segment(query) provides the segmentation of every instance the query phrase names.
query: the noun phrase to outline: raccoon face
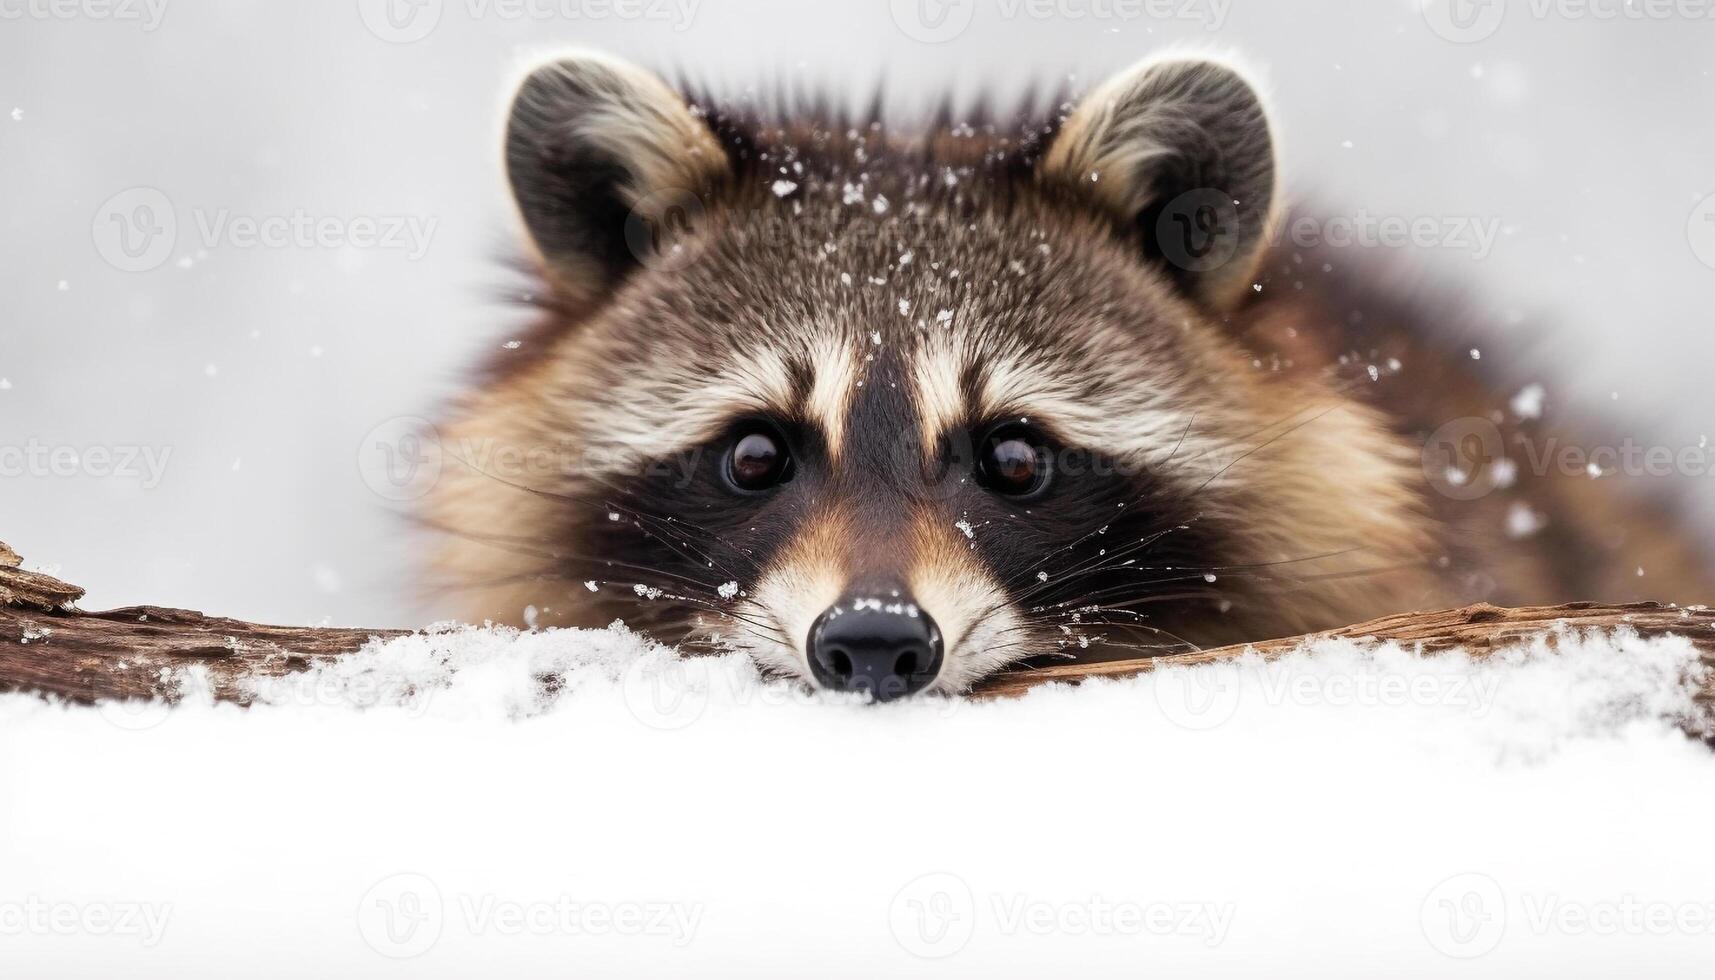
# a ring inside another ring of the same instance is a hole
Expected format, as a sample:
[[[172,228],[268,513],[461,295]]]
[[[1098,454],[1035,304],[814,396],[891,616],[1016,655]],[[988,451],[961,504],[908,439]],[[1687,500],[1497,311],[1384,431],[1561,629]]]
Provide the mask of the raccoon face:
[[[910,141],[873,122],[745,119],[690,105],[650,74],[584,55],[536,70],[517,97],[507,139],[508,172],[551,289],[550,316],[441,432],[455,444],[512,450],[463,453],[429,500],[431,521],[450,532],[440,567],[474,594],[479,615],[511,622],[529,604],[550,622],[596,626],[616,618],[665,639],[746,649],[763,668],[886,699],[924,690],[957,691],[1013,660],[1098,647],[1154,652],[1317,625],[1353,598],[1335,581],[1284,605],[1269,599],[1274,569],[1364,549],[1409,552],[1419,541],[1403,453],[1372,416],[1317,381],[1259,372],[1224,318],[1248,287],[1272,211],[1275,178],[1268,124],[1256,94],[1232,69],[1199,60],[1147,63],[1098,90],[1048,128],[939,127]],[[520,477],[482,462],[502,458],[551,460]]]

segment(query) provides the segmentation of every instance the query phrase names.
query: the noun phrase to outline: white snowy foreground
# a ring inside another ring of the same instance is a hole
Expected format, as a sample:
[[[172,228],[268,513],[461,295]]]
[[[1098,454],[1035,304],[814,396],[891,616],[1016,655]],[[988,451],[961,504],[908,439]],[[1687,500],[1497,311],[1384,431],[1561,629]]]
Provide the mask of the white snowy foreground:
[[[54,706],[20,695],[0,699],[0,971],[11,977],[840,977],[903,976],[1708,977],[1715,974],[1715,754],[1677,732],[1696,658],[1684,642],[1589,641],[1485,664],[1328,644],[1275,665],[1238,664],[1046,691],[999,704],[920,700],[875,708],[762,683],[739,657],[684,665],[618,628],[592,632],[447,631],[376,646],[336,670],[269,688],[270,706]]]

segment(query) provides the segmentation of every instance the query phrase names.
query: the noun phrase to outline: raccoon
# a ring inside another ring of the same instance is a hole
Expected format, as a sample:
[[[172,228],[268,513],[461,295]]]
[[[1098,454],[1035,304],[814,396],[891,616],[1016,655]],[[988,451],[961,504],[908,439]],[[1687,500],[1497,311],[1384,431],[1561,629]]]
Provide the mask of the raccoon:
[[[505,163],[539,277],[539,322],[496,357],[438,430],[451,464],[426,500],[425,521],[440,532],[434,576],[472,619],[595,627],[619,620],[672,644],[746,651],[764,671],[885,700],[919,692],[959,693],[999,668],[1032,658],[1145,656],[1330,628],[1390,613],[1488,600],[1506,603],[1708,597],[1707,566],[1677,535],[1670,507],[1619,500],[1603,482],[1507,470],[1509,448],[1544,423],[1507,410],[1510,389],[1467,353],[1480,324],[1439,295],[1421,302],[1400,273],[1346,252],[1278,245],[1282,206],[1270,117],[1247,75],[1222,59],[1150,58],[1079,99],[1007,116],[943,111],[912,131],[811,98],[720,105],[618,60],[578,52],[536,68],[518,89],[505,134]],[[1527,505],[1535,534],[1506,533]]]

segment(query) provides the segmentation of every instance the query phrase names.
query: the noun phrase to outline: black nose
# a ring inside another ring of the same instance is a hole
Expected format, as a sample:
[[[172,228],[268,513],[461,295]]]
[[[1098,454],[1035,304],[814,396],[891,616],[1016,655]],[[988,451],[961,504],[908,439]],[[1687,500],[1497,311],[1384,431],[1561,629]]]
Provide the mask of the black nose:
[[[934,682],[944,659],[939,631],[927,613],[903,600],[860,599],[839,604],[824,612],[811,627],[808,643],[811,672],[820,686],[839,691],[868,691],[876,701],[888,701],[918,692]]]

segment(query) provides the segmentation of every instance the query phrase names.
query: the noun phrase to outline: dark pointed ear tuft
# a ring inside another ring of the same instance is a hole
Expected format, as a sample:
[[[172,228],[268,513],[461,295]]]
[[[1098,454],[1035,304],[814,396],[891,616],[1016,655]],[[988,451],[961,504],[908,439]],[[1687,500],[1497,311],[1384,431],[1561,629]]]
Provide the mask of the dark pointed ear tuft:
[[[519,210],[554,283],[578,301],[595,301],[642,260],[651,244],[660,245],[656,219],[695,213],[730,169],[710,128],[659,77],[625,63],[592,54],[577,54],[535,69],[523,83],[512,105],[505,146],[507,169]]]
[[[1194,298],[1216,309],[1232,305],[1248,286],[1268,234],[1275,206],[1276,173],[1273,143],[1266,111],[1256,90],[1237,70],[1218,62],[1196,59],[1146,61],[1103,85],[1077,106],[1050,145],[1039,169],[1039,179],[1072,187],[1141,234],[1147,254],[1181,282]]]

